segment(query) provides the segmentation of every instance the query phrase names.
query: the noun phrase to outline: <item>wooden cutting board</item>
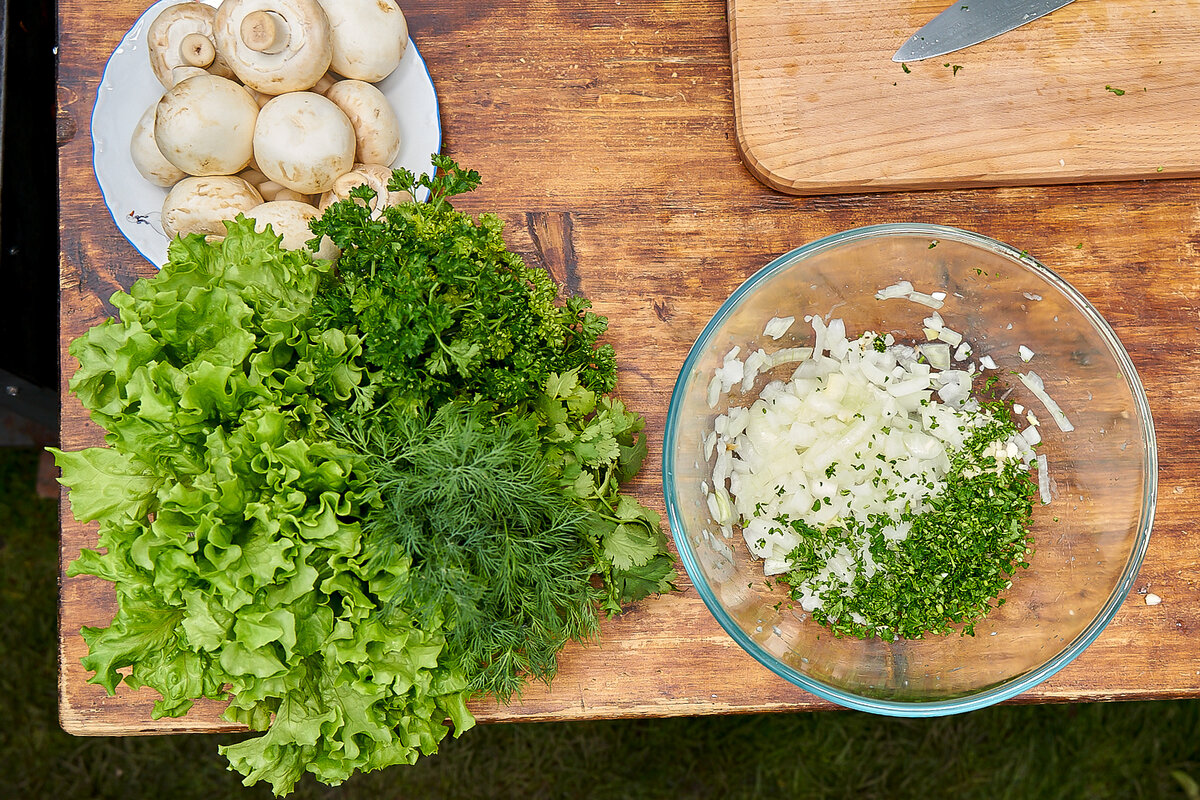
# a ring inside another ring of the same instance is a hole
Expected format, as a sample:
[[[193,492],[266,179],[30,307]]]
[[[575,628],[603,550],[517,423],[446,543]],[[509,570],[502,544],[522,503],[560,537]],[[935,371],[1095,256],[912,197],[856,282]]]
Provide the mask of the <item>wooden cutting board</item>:
[[[818,194],[889,190],[1087,182],[1200,175],[1200,0],[1081,0],[1002,36],[952,54],[902,66],[890,58],[905,40],[946,6],[948,0],[728,0],[737,140],[746,165],[763,183],[790,194]]]

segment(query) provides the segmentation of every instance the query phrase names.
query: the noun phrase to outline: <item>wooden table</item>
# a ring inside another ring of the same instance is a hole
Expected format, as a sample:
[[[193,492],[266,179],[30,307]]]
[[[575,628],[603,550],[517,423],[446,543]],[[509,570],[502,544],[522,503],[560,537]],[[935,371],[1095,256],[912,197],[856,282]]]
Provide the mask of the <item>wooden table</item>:
[[[771,258],[811,239],[858,225],[894,221],[936,222],[968,228],[1027,249],[1078,287],[1112,323],[1140,371],[1155,415],[1160,451],[1160,493],[1152,541],[1135,588],[1156,592],[1164,601],[1153,608],[1133,592],[1103,635],[1073,664],[1017,701],[1042,702],[1200,696],[1200,525],[1200,447],[1200,182],[1175,180],[1034,188],[1011,188],[803,198],[781,195],[751,178],[736,149],[728,30],[722,0],[605,0],[527,4],[406,0],[404,10],[439,91],[445,151],[484,175],[483,186],[459,205],[469,211],[495,210],[506,222],[510,246],[547,267],[571,290],[584,292],[611,321],[610,337],[623,363],[619,392],[648,419],[651,453],[634,490],[645,503],[663,510],[657,469],[665,414],[674,379],[693,339],[730,290]],[[829,705],[783,681],[741,652],[715,622],[686,578],[677,594],[650,599],[605,623],[599,645],[569,648],[552,691],[535,685],[512,707],[476,706],[480,720],[557,720],[817,709]],[[61,245],[62,446],[71,449],[102,443],[101,434],[64,387],[75,366],[66,344],[109,313],[106,297],[154,269],[124,241],[106,212],[92,170],[88,124],[106,57],[143,7],[131,0],[103,3],[60,1],[59,110]],[[61,578],[60,712],[63,728],[75,734],[229,730],[216,704],[200,704],[184,719],[151,721],[152,692],[121,690],[114,699],[86,681],[80,625],[107,625],[115,609],[111,586],[96,578]],[[63,567],[94,540],[94,529],[74,523],[64,501],[61,552]]]

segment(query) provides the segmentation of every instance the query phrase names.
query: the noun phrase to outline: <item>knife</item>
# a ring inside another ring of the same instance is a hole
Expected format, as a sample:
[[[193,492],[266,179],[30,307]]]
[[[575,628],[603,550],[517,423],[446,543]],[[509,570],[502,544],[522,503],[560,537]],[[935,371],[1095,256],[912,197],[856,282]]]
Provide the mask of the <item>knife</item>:
[[[1074,0],[957,0],[914,34],[892,57],[895,62],[917,61],[942,55],[977,44],[1016,28],[1070,4]]]

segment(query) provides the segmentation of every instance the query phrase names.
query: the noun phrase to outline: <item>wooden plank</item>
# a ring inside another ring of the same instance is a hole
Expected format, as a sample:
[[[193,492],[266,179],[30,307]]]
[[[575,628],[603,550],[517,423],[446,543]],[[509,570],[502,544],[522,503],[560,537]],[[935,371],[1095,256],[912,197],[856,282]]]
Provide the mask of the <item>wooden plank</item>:
[[[946,0],[883,3],[862,0],[728,0],[739,145],[749,167],[764,182],[782,191],[803,194],[857,191],[1060,183],[1195,175],[1199,172],[1197,111],[1200,87],[1193,78],[1200,66],[1200,6],[1189,0],[1132,0],[1120,3],[1078,1],[1044,18],[967,49],[902,67],[890,59],[902,43],[946,6]]]
[[[446,152],[484,174],[484,186],[458,204],[470,212],[497,211],[506,222],[509,245],[591,298],[612,323],[610,337],[622,360],[620,395],[647,417],[652,451],[634,489],[643,503],[664,510],[658,473],[664,418],[675,376],[695,336],[730,291],[769,259],[807,241],[849,227],[887,221],[938,222],[973,229],[1028,250],[1077,286],[1113,323],[1142,374],[1155,413],[1161,452],[1160,505],[1150,549],[1136,585],[1164,598],[1154,608],[1132,593],[1107,631],[1073,664],[1017,702],[1200,697],[1200,559],[1194,546],[1200,498],[1200,455],[1193,442],[1200,425],[1200,258],[1200,184],[1184,181],[799,198],[770,191],[744,169],[735,146],[731,66],[720,0],[563,4],[452,3],[413,0],[404,7],[440,95]],[[598,644],[568,648],[552,690],[535,684],[511,707],[475,706],[481,720],[573,719],[819,709],[829,705],[781,680],[736,649],[684,578],[679,594],[647,600],[604,624]],[[66,0],[60,4],[60,76],[61,344],[64,351],[62,441],[67,449],[99,444],[103,437],[64,388],[75,362],[64,354],[68,342],[106,315],[109,294],[151,271],[106,217],[90,166],[88,123],[96,85],[109,50],[140,10],[127,2],[100,4]],[[106,625],[115,609],[111,586],[90,577],[68,578],[63,573],[60,608],[60,715],[67,731],[90,735],[225,730],[218,704],[201,704],[182,720],[151,720],[153,692],[122,689],[114,699],[86,681],[80,625]],[[64,505],[62,516],[62,567],[94,541],[94,529],[75,523]]]

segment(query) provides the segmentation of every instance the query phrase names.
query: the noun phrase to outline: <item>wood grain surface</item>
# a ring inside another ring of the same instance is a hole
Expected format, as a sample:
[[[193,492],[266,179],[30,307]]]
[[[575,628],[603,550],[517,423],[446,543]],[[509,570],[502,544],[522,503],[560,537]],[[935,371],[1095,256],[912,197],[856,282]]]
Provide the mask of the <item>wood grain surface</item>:
[[[728,0],[738,141],[750,168],[766,183],[788,193],[807,194],[872,190],[1042,184],[1197,175],[1200,171],[1200,125],[1196,125],[1200,91],[1200,6],[1192,0],[1124,0],[1119,3],[1079,0],[1048,16],[971,48],[902,66],[890,58],[910,36],[947,6],[947,0],[908,0],[886,4],[873,0]]]
[[[571,291],[584,292],[611,321],[610,339],[621,357],[620,395],[648,419],[651,453],[634,490],[645,504],[664,510],[658,471],[665,414],[675,378],[694,338],[726,296],[745,278],[776,255],[815,238],[854,226],[891,221],[936,222],[974,230],[1021,247],[1050,265],[1094,302],[1123,339],[1149,392],[1160,444],[1160,497],[1152,541],[1136,586],[1164,598],[1151,608],[1135,590],[1104,633],[1082,656],[1018,703],[1200,696],[1200,556],[1198,552],[1200,380],[1200,182],[1178,180],[799,198],[778,193],[758,182],[742,163],[737,149],[728,29],[721,0],[500,3],[459,0],[408,0],[405,11],[440,95],[445,152],[484,174],[483,186],[458,205],[471,212],[495,211],[506,221],[509,246],[552,271]],[[536,685],[509,707],[475,706],[480,720],[554,720],[802,710],[830,707],[759,666],[724,634],[685,577],[677,594],[649,599],[604,624],[598,644],[568,647],[552,690]],[[106,298],[153,270],[122,238],[106,212],[91,169],[88,121],[105,59],[141,8],[128,2],[61,1],[59,99],[61,249],[62,445],[70,449],[102,443],[102,436],[64,386],[76,365],[65,352],[68,342],[111,311]],[[107,625],[116,607],[111,586],[93,577],[61,578],[60,714],[64,729],[82,735],[229,730],[216,704],[200,704],[182,720],[151,720],[152,692],[121,689],[114,698],[86,682],[80,625]],[[62,567],[95,541],[94,529],[74,523],[63,500],[61,549]]]

